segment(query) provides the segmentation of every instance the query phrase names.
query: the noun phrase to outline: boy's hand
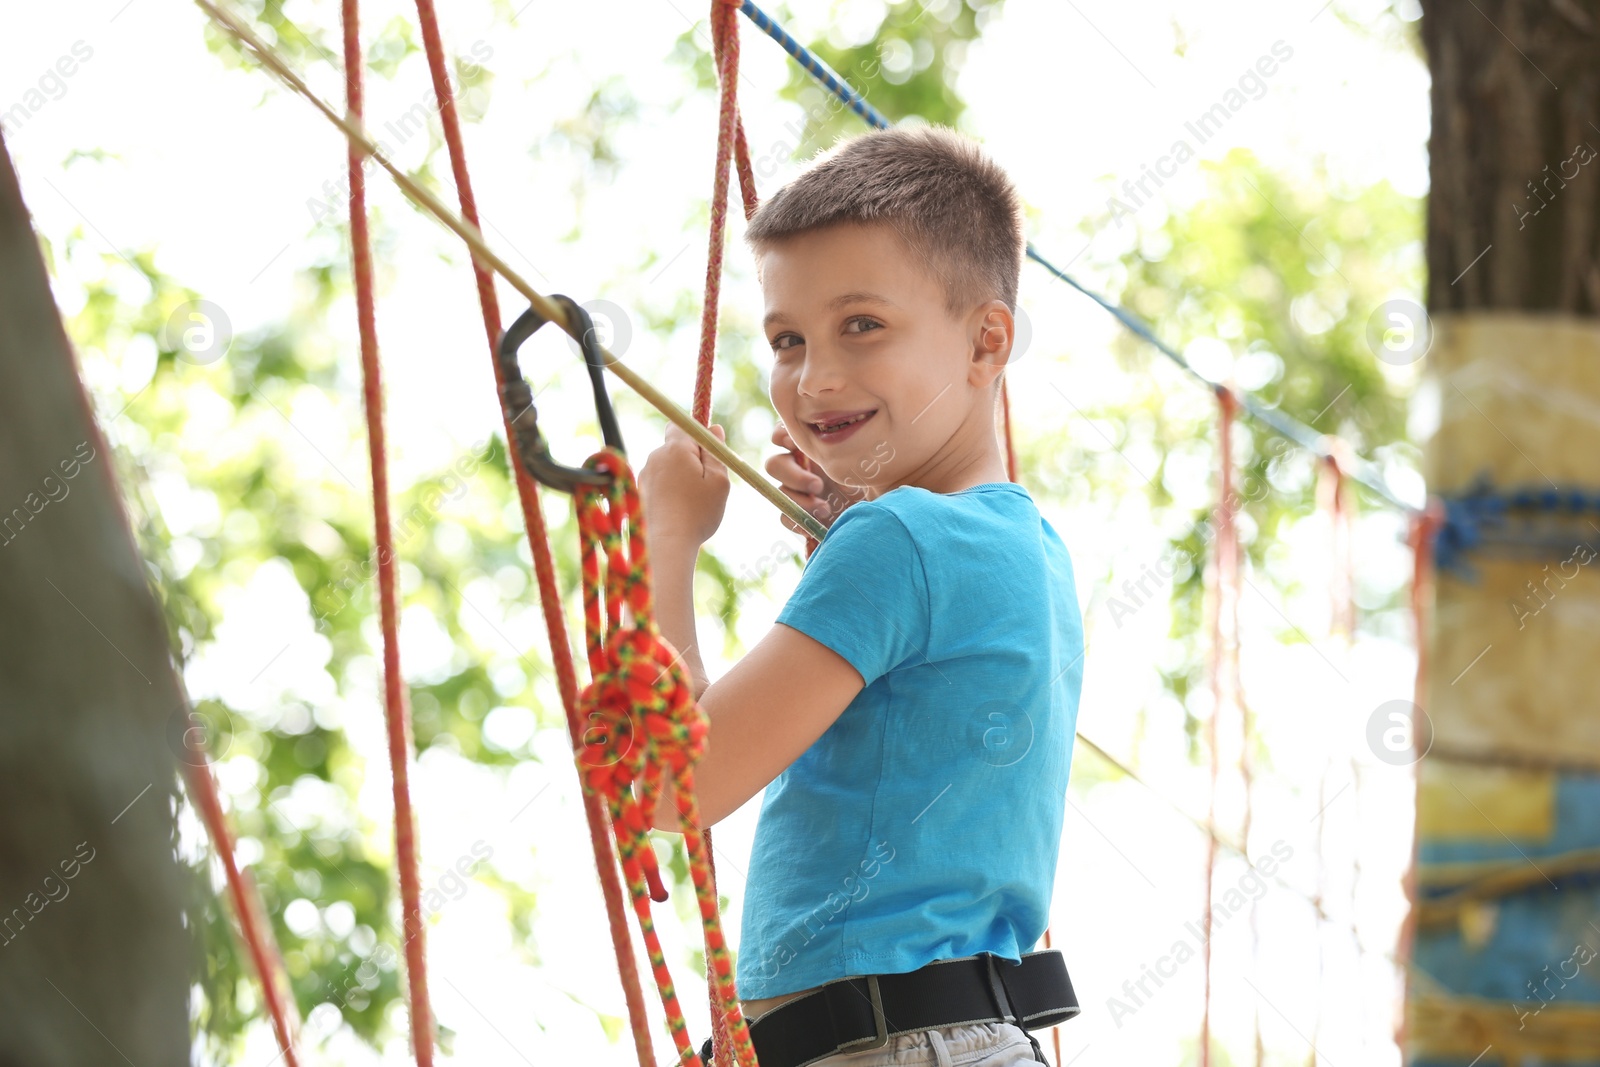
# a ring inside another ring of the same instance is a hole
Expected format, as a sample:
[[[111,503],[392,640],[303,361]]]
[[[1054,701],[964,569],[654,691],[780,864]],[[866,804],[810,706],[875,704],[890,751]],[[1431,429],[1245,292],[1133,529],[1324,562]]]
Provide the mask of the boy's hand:
[[[865,497],[862,490],[841,486],[830,478],[817,463],[800,452],[786,426],[780,422],[772,435],[771,442],[789,451],[770,457],[765,464],[765,471],[778,481],[783,492],[827,527],[846,507]],[[791,531],[804,534],[804,529],[786,515],[779,514],[782,524]]]
[[[651,452],[638,476],[638,483],[647,534],[653,538],[685,540],[699,546],[716,532],[723,518],[729,490],[728,472],[723,462],[700,445],[676,424],[668,423],[662,446]],[[723,426],[713,425],[708,429],[720,440],[726,440]]]

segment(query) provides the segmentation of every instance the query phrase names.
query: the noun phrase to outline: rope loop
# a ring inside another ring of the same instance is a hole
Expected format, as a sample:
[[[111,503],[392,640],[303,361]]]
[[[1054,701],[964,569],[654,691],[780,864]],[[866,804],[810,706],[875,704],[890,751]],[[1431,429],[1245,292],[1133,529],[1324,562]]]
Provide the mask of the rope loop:
[[[666,780],[672,784],[704,929],[715,1019],[720,1018],[742,1067],[758,1067],[732,979],[732,962],[720,926],[707,831],[701,830],[693,768],[706,749],[710,720],[699,705],[677,650],[662,636],[655,619],[646,535],[636,480],[622,451],[607,446],[586,461],[586,468],[607,475],[606,485],[577,485],[574,495],[579,533],[586,638],[592,681],[577,698],[581,719],[586,725],[576,753],[584,788],[603,797],[611,813],[621,862],[675,1043],[684,1067],[699,1067],[650,915],[649,900],[666,901],[655,852],[648,837]]]
[[[654,617],[647,547],[636,480],[622,452],[607,447],[589,458],[585,467],[607,474],[610,483],[602,487],[580,486],[575,496],[579,529],[587,641],[593,680],[580,696],[580,708],[588,725],[579,759],[592,788],[616,800],[638,780],[646,783],[642,814],[646,827],[651,823],[661,770],[670,771],[675,780],[698,760],[705,748],[708,724],[674,648],[661,634]]]

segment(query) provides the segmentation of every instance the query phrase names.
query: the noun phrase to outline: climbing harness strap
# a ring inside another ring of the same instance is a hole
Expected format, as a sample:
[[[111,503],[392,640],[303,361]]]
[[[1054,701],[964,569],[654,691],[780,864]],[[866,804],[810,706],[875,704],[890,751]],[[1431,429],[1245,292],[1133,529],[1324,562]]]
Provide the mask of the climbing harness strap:
[[[802,1067],[828,1056],[861,1052],[884,1047],[897,1035],[980,1022],[1007,1022],[1029,1031],[1054,1027],[1076,1016],[1081,1011],[1060,950],[1050,949],[1023,954],[1019,964],[989,953],[936,961],[909,973],[856,976],[838,979],[761,1014],[749,1026],[762,1067]],[[1037,1061],[1047,1062],[1036,1039],[1028,1034]],[[713,1043],[708,1039],[700,1053],[709,1061]]]

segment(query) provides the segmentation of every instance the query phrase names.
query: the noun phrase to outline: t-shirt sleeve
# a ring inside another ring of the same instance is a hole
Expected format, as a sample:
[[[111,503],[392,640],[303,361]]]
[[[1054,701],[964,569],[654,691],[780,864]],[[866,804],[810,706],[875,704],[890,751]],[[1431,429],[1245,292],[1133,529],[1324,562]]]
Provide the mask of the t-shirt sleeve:
[[[903,521],[885,508],[863,503],[849,507],[838,517],[808,561],[796,588],[775,620],[803,632],[848,660],[868,685],[909,659],[922,663],[928,650],[930,625],[929,589],[920,553]]]

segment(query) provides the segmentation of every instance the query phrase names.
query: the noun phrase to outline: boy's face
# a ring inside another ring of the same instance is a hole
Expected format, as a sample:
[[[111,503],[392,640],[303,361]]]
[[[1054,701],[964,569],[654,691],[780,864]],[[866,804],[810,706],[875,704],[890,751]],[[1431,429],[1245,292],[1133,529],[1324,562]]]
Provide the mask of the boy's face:
[[[1000,481],[991,471],[998,451],[993,419],[995,395],[991,387],[1009,355],[1014,321],[1004,301],[992,300],[957,318],[945,309],[943,288],[888,224],[839,224],[788,237],[763,253],[761,277],[766,306],[765,334],[773,349],[770,395],[775,409],[803,454],[819,463],[836,483],[870,490],[871,497],[907,483],[946,493],[975,473]],[[851,416],[866,416],[841,431],[824,426]]]

